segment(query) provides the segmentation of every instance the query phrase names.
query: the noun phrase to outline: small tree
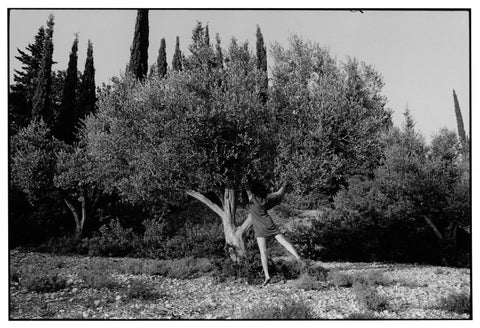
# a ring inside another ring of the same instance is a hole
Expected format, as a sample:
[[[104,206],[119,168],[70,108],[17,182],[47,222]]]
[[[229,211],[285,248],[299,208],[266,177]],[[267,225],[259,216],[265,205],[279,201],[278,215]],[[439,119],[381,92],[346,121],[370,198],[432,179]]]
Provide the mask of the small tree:
[[[80,237],[83,231],[84,224],[88,216],[88,211],[93,208],[98,200],[100,193],[97,181],[92,179],[95,175],[95,168],[92,161],[87,157],[83,146],[73,147],[55,139],[46,124],[42,121],[33,121],[30,125],[22,129],[12,139],[11,169],[12,185],[25,193],[32,206],[39,207],[50,198],[54,198],[64,201],[70,210],[75,223],[75,238]]]

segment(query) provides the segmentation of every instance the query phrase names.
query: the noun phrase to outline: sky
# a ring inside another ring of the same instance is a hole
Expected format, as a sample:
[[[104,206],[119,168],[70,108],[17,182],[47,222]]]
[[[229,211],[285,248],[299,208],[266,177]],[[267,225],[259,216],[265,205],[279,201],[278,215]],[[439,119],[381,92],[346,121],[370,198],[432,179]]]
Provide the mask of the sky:
[[[211,41],[219,32],[223,47],[227,47],[232,36],[242,42],[248,40],[251,49],[255,51],[255,39],[256,25],[260,25],[268,50],[275,41],[287,48],[289,37],[293,34],[329,48],[332,55],[340,63],[350,56],[373,66],[382,75],[385,85],[382,93],[388,98],[387,107],[394,111],[393,118],[395,125],[401,126],[403,122],[403,112],[407,106],[416,122],[416,126],[428,142],[443,127],[457,131],[453,104],[452,89],[456,90],[468,134],[470,115],[469,100],[469,13],[465,11],[382,11],[366,10],[362,13],[342,10],[149,10],[149,66],[156,61],[161,38],[166,38],[167,60],[171,66],[176,35],[180,37],[181,50],[186,53],[191,37],[191,32],[197,21],[209,25]],[[97,86],[109,81],[112,76],[118,76],[128,63],[136,18],[136,10],[38,10],[11,10],[9,25],[9,77],[12,82],[13,69],[20,69],[20,62],[14,58],[18,48],[23,50],[28,44],[33,42],[39,27],[45,24],[50,12],[55,15],[54,45],[54,69],[66,69],[75,32],[79,34],[79,70],[83,71],[88,39],[93,42]],[[269,65],[274,64],[270,58]]]

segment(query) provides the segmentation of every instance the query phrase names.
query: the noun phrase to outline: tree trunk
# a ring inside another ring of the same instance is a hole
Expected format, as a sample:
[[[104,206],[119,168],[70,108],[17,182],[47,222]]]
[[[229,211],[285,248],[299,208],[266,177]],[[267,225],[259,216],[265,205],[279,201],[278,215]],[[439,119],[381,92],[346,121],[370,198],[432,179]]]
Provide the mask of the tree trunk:
[[[223,226],[227,253],[233,261],[238,262],[246,257],[245,237],[248,230],[252,225],[252,216],[249,214],[246,220],[239,226],[235,226],[235,217],[237,205],[237,196],[234,189],[230,188],[226,188],[224,191],[222,208],[200,193],[195,191],[186,191],[187,194],[201,201],[217,214],[221,218]],[[268,195],[267,198],[271,201],[272,207],[280,203],[285,193],[285,185],[276,192]]]
[[[238,262],[242,260],[246,256],[245,237],[246,232],[251,225],[251,218],[249,216],[242,226],[236,228],[235,221],[235,217],[237,205],[237,200],[235,190],[230,188],[226,188],[223,197],[223,209],[202,194],[195,191],[187,191],[187,194],[201,201],[217,214],[221,218],[224,230],[224,233],[226,250],[232,260]],[[246,223],[248,221],[250,224]]]

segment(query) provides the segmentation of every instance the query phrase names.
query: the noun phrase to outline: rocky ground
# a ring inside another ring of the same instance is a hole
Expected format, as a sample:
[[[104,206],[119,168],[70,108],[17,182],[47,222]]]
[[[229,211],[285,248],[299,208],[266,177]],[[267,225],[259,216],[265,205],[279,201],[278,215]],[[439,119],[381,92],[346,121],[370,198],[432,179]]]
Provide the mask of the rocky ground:
[[[11,251],[10,256],[10,319],[241,319],[259,307],[274,307],[282,303],[300,300],[312,310],[315,319],[331,319],[359,318],[359,314],[368,319],[469,319],[471,315],[440,306],[443,300],[454,294],[470,294],[470,270],[456,268],[398,264],[362,263],[320,263],[325,269],[350,274],[369,272],[380,272],[389,280],[388,284],[375,286],[377,293],[387,301],[387,305],[379,310],[366,309],[364,304],[358,300],[355,289],[351,287],[340,287],[327,281],[314,290],[303,290],[292,280],[277,280],[263,288],[258,285],[250,285],[242,280],[220,281],[210,274],[192,279],[176,279],[145,273],[113,273],[112,277],[118,285],[114,288],[93,288],[85,283],[78,274],[95,258],[76,256],[59,256],[48,254]],[[43,292],[29,291],[22,282],[22,276],[11,278],[18,272],[45,272],[55,269],[66,282],[66,286],[55,292]],[[124,289],[136,283],[145,283],[153,288],[156,294],[154,299],[143,299],[129,296]],[[119,263],[128,260],[124,258],[112,258],[104,260]]]

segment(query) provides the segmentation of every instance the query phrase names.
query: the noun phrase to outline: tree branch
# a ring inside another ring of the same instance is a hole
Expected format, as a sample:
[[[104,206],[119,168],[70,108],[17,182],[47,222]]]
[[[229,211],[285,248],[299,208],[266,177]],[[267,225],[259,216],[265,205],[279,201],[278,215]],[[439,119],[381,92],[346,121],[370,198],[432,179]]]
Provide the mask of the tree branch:
[[[206,205],[221,217],[223,217],[224,213],[224,212],[221,208],[206,197],[200,193],[192,190],[187,190],[186,193],[196,199],[200,201]]]
[[[423,216],[428,225],[430,226],[436,235],[440,240],[442,240],[444,239],[442,234],[441,233],[434,224],[427,216]]]
[[[76,227],[78,227],[80,226],[79,215],[74,205],[69,199],[65,197],[64,200],[64,201],[71,211],[74,217],[75,223],[76,223]]]

